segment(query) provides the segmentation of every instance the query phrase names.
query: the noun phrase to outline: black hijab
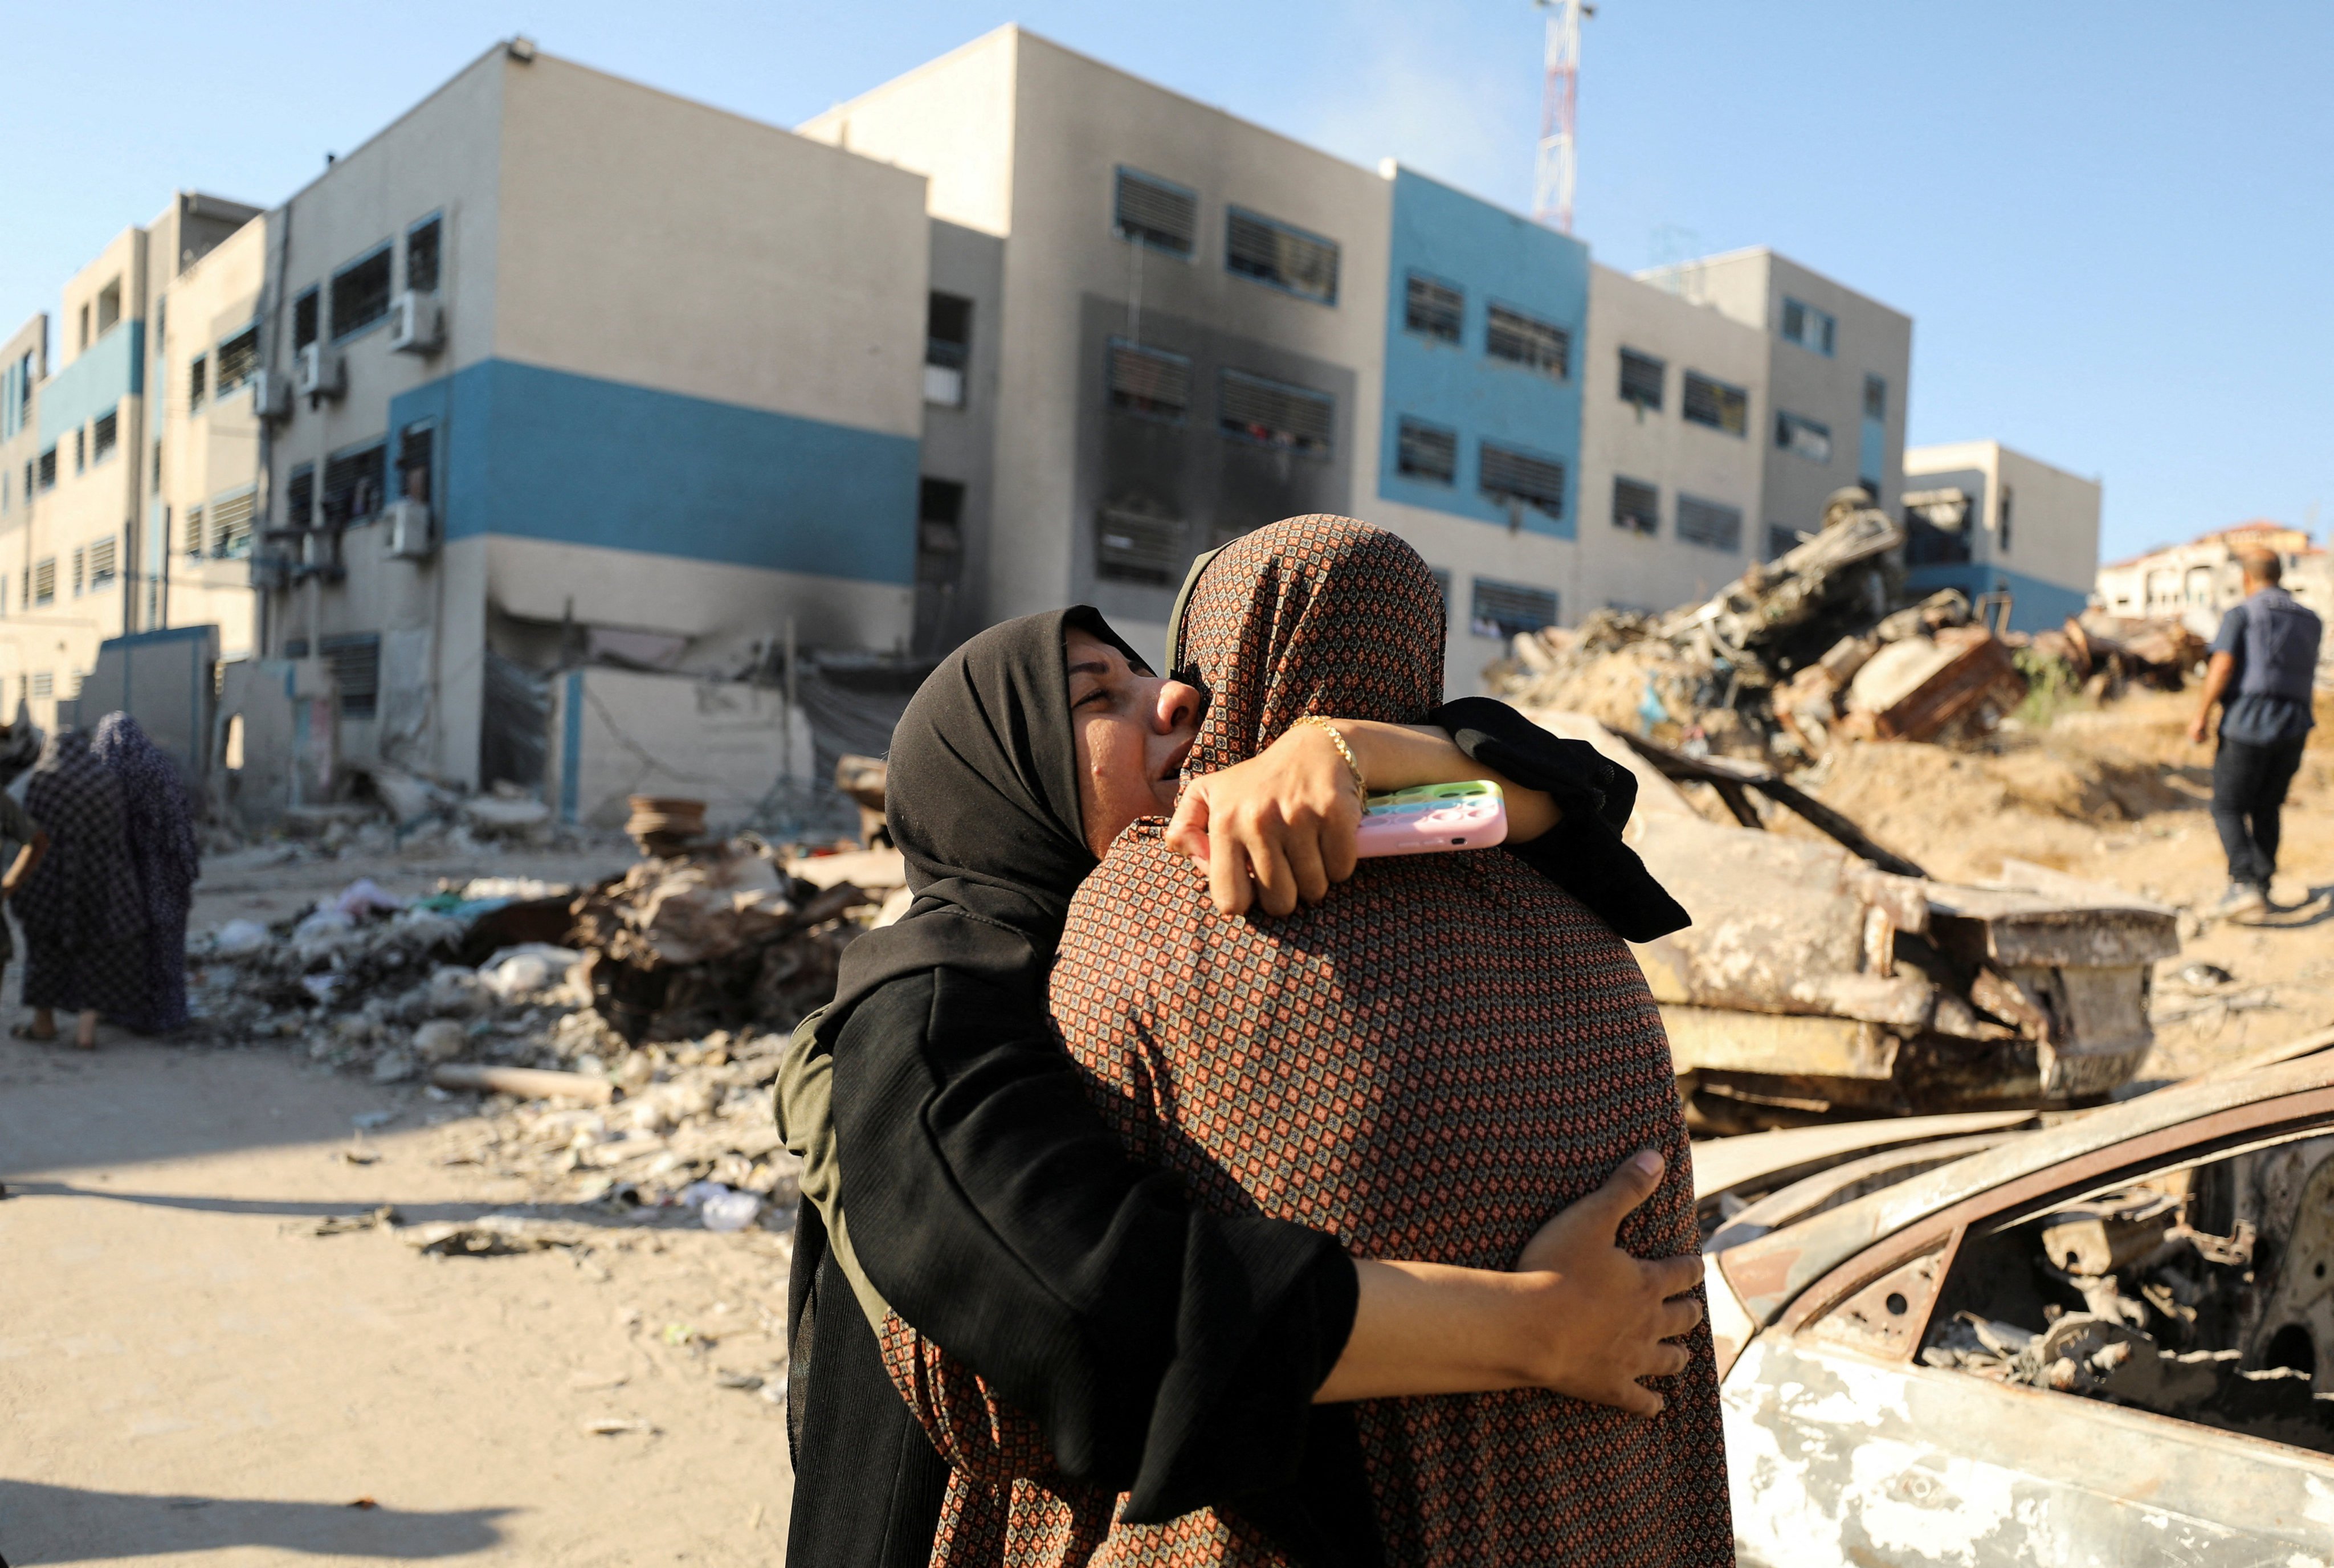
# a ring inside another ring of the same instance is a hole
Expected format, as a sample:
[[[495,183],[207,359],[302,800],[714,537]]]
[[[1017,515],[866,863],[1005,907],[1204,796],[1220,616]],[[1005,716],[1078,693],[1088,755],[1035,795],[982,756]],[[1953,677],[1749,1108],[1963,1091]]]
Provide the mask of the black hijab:
[[[1080,630],[1119,649],[1134,668],[1148,674],[1149,665],[1088,605],[1005,621],[979,633],[945,659],[914,694],[895,730],[888,765],[886,818],[892,839],[905,859],[914,901],[901,920],[854,939],[840,960],[837,995],[819,1032],[830,1048],[854,1005],[887,981],[924,969],[949,967],[994,979],[1040,982],[1055,954],[1076,887],[1097,863],[1084,837],[1064,637]]]

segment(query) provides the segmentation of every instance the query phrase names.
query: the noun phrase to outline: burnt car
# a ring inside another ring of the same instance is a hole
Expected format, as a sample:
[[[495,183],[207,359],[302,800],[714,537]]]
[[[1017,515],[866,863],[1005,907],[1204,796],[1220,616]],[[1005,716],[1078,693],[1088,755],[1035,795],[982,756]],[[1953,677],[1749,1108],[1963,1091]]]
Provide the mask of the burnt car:
[[[1696,1171],[1739,1550],[1745,1564],[2221,1564],[2334,1566],[2334,1031],[2252,1063],[2086,1112],[2051,1114],[2001,1111],[1813,1127],[1697,1145]]]

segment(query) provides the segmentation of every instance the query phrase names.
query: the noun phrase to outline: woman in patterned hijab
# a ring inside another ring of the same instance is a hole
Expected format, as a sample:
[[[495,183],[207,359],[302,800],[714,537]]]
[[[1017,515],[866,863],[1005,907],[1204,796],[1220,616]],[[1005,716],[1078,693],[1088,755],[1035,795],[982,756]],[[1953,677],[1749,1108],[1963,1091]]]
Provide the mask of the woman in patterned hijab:
[[[187,792],[177,765],[127,713],[113,712],[99,720],[92,750],[122,784],[130,850],[142,891],[144,908],[145,1004],[139,1015],[123,1020],[143,1034],[166,1034],[187,1024],[186,934],[194,885],[199,874],[199,849]]]
[[[1690,1159],[1660,1016],[1627,947],[1576,898],[1508,853],[1449,853],[1372,861],[1320,904],[1266,921],[1223,918],[1155,818],[1124,832],[1075,899],[1049,989],[1054,1017],[1095,1101],[1135,1159],[1179,1172],[1204,1208],[1301,1221],[1331,1232],[1356,1256],[1506,1267],[1547,1214],[1585,1197],[1635,1150],[1652,1146],[1668,1160],[1663,1187],[1620,1227],[1623,1246],[1648,1259],[1696,1250]],[[1734,1558],[1710,1335],[1695,1311],[1652,1418],[1531,1388],[1436,1398],[1367,1400],[1350,1407],[1384,1563],[1725,1564]],[[1177,649],[1211,694],[1186,777],[1242,763],[1309,714],[1413,724],[1436,707],[1442,660],[1442,599],[1418,555],[1394,535],[1346,519],[1309,516],[1257,531],[1218,554],[1192,588]],[[1251,1521],[1205,1507],[1160,1525],[1126,1524],[1124,1499],[1051,1476],[1018,1418],[896,1322],[884,1347],[895,1379],[960,1470],[941,1533],[950,1563],[1277,1564],[1289,1560]]]
[[[50,849],[12,901],[26,937],[27,954],[22,1001],[36,1012],[26,1038],[54,1039],[56,1009],[78,1012],[75,1045],[94,1050],[99,1015],[134,1020],[142,1011],[146,996],[146,964],[140,939],[146,926],[142,893],[131,855],[122,783],[93,753],[88,734],[70,729],[53,738],[26,783],[25,809],[50,836]]]

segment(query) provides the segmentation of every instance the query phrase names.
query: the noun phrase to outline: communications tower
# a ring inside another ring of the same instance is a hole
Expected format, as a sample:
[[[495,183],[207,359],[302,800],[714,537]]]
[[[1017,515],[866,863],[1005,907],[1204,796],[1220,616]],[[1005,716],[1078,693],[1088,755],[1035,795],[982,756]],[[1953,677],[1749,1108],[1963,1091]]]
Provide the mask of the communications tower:
[[[1568,234],[1571,230],[1576,175],[1575,118],[1582,20],[1595,14],[1594,6],[1582,0],[1534,0],[1547,14],[1542,123],[1536,161],[1533,219]]]

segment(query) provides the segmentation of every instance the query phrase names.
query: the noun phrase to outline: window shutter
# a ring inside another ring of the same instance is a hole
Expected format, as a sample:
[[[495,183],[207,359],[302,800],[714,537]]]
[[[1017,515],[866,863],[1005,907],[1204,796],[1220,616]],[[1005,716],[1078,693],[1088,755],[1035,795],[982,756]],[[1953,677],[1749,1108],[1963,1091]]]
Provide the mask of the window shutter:
[[[1403,418],[1398,427],[1398,468],[1403,475],[1450,486],[1455,479],[1458,442],[1456,432],[1411,418]]]
[[[1677,499],[1677,536],[1683,541],[1709,548],[1731,552],[1741,548],[1742,515],[1739,509],[1681,494]]]
[[[1615,476],[1612,521],[1615,526],[1648,535],[1657,534],[1659,520],[1659,492],[1656,486],[1635,480]]]
[[[1413,273],[1407,276],[1405,323],[1407,330],[1455,344],[1461,341],[1463,317],[1463,294],[1458,290],[1425,275]]]
[[[1335,243],[1238,207],[1228,208],[1226,267],[1231,271],[1328,304],[1336,302],[1340,250]]]
[[[1098,515],[1096,527],[1097,572],[1103,578],[1164,585],[1173,582],[1188,559],[1183,544],[1183,524],[1180,520],[1134,509],[1104,507]]]
[[[1183,356],[1114,340],[1109,348],[1109,399],[1113,409],[1181,422],[1189,405],[1191,388],[1191,361]]]
[[[1268,446],[1292,449],[1309,456],[1324,456],[1332,448],[1335,426],[1335,400],[1327,395],[1227,369],[1220,373],[1220,427],[1225,433]]]
[[[1481,444],[1479,486],[1483,493],[1503,502],[1512,497],[1558,519],[1563,516],[1566,468],[1561,461],[1486,442]]]
[[[1570,334],[1564,327],[1495,303],[1490,308],[1485,349],[1488,356],[1507,360],[1560,380],[1568,378]]]
[[[1114,229],[1119,236],[1184,256],[1191,255],[1195,246],[1198,209],[1196,193],[1170,182],[1123,167],[1117,172],[1114,207]]]

